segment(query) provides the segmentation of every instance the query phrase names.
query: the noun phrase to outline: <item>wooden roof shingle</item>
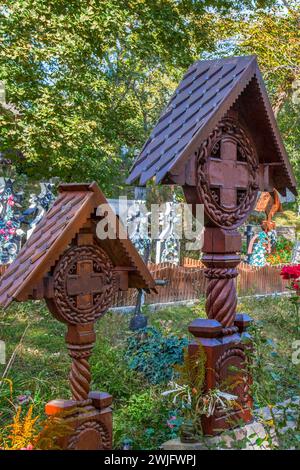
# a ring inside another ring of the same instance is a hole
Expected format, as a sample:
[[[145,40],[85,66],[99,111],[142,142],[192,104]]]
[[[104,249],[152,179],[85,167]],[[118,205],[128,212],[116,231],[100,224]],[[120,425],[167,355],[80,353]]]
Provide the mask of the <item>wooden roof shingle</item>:
[[[221,59],[198,61],[191,66],[183,78],[174,94],[143,147],[132,168],[126,183],[131,184],[139,180],[139,185],[145,185],[149,179],[155,178],[156,183],[163,181],[167,176],[169,172],[191,156],[192,152],[201,144],[239,98],[242,93],[254,80],[257,88],[253,97],[259,104],[259,112],[263,113],[264,124],[268,129],[276,152],[272,157],[284,167],[285,177],[284,183],[291,191],[296,192],[296,183],[287,154],[282,141],[255,56],[241,56]],[[264,128],[258,128],[258,132],[264,133]],[[262,162],[265,156],[261,155]]]
[[[95,215],[95,211],[100,204],[106,204],[113,217],[117,218],[116,224],[118,233],[117,244],[114,248],[115,263],[118,263],[118,258],[122,256],[120,264],[124,263],[124,254],[132,269],[130,287],[141,287],[147,289],[155,289],[154,281],[148,269],[135,248],[127,237],[125,230],[117,217],[109,207],[106,199],[96,183],[90,184],[67,184],[59,186],[59,195],[51,208],[39,223],[15,260],[0,278],[0,305],[6,307],[14,300],[24,300],[42,278],[53,266],[91,215]]]

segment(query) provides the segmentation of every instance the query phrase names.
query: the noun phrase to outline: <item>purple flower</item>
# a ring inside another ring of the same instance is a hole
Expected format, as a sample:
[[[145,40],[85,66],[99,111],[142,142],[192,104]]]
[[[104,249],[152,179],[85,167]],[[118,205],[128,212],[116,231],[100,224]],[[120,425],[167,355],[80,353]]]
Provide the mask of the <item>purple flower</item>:
[[[17,395],[17,400],[19,405],[22,405],[27,404],[31,401],[31,397],[28,395],[19,395],[18,397]]]

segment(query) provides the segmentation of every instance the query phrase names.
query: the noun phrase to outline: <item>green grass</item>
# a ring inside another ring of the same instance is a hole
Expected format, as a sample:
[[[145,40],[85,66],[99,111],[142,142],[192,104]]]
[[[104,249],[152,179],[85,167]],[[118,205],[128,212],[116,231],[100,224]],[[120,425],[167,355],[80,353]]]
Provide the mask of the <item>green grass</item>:
[[[1,338],[6,344],[8,361],[19,344],[14,360],[7,374],[13,385],[12,398],[6,381],[0,385],[0,426],[4,427],[15,413],[16,396],[28,393],[34,402],[36,414],[43,416],[45,403],[55,398],[69,398],[68,377],[70,362],[64,340],[66,327],[53,318],[46,308],[43,302],[28,302],[23,304],[15,304],[6,311],[0,311],[0,324]],[[172,413],[172,404],[162,398],[161,393],[168,385],[156,386],[149,385],[141,375],[129,369],[124,359],[127,338],[130,333],[128,329],[129,316],[109,313],[97,322],[97,340],[91,360],[92,376],[92,390],[108,391],[114,398],[114,429],[115,447],[120,446],[125,437],[133,440],[135,448],[156,448],[165,440],[174,436],[166,424],[168,416]],[[264,298],[260,300],[246,299],[239,307],[239,311],[248,313],[255,319],[258,326],[256,330],[258,352],[262,368],[254,369],[256,405],[263,406],[268,403],[274,403],[299,394],[299,367],[291,363],[292,344],[297,338],[292,308],[287,298],[281,299]],[[204,316],[204,303],[202,299],[197,308],[177,307],[169,308],[149,314],[149,324],[164,331],[188,336],[187,328],[190,321],[198,316]],[[4,372],[5,366],[0,365],[0,375]],[[20,346],[19,343],[26,329],[25,335]]]
[[[300,218],[294,211],[290,210],[286,210],[282,213],[280,213],[276,214],[274,219],[278,227],[283,226],[295,226],[296,228],[297,233],[299,234],[300,230]]]

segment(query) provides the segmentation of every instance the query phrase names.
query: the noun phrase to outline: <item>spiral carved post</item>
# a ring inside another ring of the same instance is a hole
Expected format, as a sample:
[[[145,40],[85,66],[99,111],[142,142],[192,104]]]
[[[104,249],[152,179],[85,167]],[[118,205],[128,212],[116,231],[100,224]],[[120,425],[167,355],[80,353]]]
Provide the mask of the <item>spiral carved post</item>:
[[[236,312],[237,298],[235,283],[238,275],[237,267],[240,262],[241,240],[241,235],[236,231],[229,231],[215,227],[205,229],[203,250],[204,254],[202,260],[206,267],[205,276],[208,281],[206,296],[206,312],[209,319],[214,319],[220,322],[225,329],[233,326]]]
[[[93,328],[93,324],[86,324],[80,325],[69,325],[66,340],[69,354],[72,359],[71,371],[69,377],[72,396],[73,400],[80,401],[87,401],[90,390],[91,375],[89,362],[89,358],[91,354],[95,340],[95,334]]]
[[[205,270],[205,276],[208,280],[208,285],[206,293],[206,312],[209,319],[215,319],[221,323],[224,329],[232,327],[234,321],[236,310],[237,302],[235,284],[235,279],[238,275],[236,268],[226,269],[217,269],[211,268]]]
[[[251,320],[247,315],[236,313],[237,304],[236,281],[238,274],[237,267],[240,261],[241,241],[241,236],[236,230],[228,230],[217,227],[206,227],[204,237],[203,256],[202,260],[206,268],[205,275],[207,279],[206,306],[207,320],[201,319],[194,320],[189,326],[189,330],[197,339],[189,345],[189,354],[194,355],[199,349],[199,340],[204,347],[207,357],[206,384],[206,390],[217,388],[230,393],[236,396],[237,406],[232,409],[227,416],[222,409],[218,408],[212,417],[202,417],[202,427],[206,435],[213,435],[224,429],[233,426],[239,419],[248,422],[252,419],[251,412],[252,402],[249,392],[250,378],[245,370],[247,359],[244,342],[241,344],[241,337],[250,339],[245,330]]]

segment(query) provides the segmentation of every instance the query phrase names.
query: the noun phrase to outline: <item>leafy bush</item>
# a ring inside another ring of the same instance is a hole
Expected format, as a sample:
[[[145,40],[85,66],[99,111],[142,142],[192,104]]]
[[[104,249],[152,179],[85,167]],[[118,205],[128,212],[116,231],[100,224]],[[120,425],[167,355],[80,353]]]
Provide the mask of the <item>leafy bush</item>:
[[[133,449],[156,449],[164,442],[177,436],[178,426],[176,427],[177,421],[174,419],[176,414],[174,410],[169,408],[170,404],[161,394],[160,390],[153,387],[145,391],[133,394],[127,402],[120,408],[114,412],[114,448],[122,448],[125,442],[129,442]]]
[[[181,338],[172,334],[165,336],[158,330],[152,327],[148,327],[134,334],[128,338],[128,346],[125,355],[130,368],[143,374],[151,384],[157,384],[167,382],[172,379],[174,371],[172,367],[176,364],[181,364],[183,361],[183,349],[187,346],[188,342],[186,338]]]
[[[276,244],[275,250],[268,256],[267,257],[267,262],[272,265],[275,265],[285,263],[289,263],[291,262],[293,246],[293,242],[283,236],[279,236],[277,241]]]

